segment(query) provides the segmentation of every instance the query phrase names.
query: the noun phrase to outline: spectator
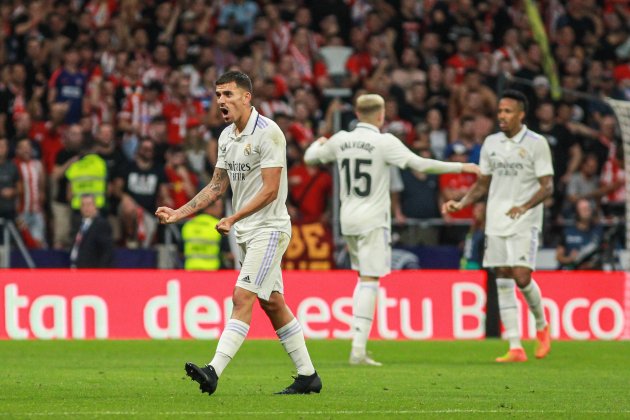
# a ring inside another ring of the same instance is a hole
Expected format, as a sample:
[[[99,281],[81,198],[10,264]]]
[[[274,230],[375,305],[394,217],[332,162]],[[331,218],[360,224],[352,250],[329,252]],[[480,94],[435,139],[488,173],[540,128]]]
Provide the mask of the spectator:
[[[0,218],[10,221],[14,221],[16,214],[16,201],[18,194],[18,189],[19,175],[18,170],[14,163],[8,159],[9,147],[9,141],[4,137],[0,137]]]
[[[468,156],[469,162],[475,163],[479,163],[481,147],[480,143],[477,140],[475,129],[475,121],[473,117],[465,116],[459,120],[460,127],[458,131],[459,135],[453,143],[449,144],[445,151],[446,158],[454,152],[454,147],[457,145],[463,145]]]
[[[0,137],[5,136],[10,139],[14,139],[16,135],[16,121],[27,112],[27,105],[31,98],[32,94],[32,86],[27,86],[26,83],[27,78],[25,66],[21,63],[15,63],[10,66],[10,77],[8,83],[0,89]]]
[[[80,210],[81,218],[80,225],[74,240],[70,255],[71,268],[110,268],[113,264],[113,247],[112,231],[110,226],[106,219],[100,215],[99,210],[96,205],[96,201],[94,196],[87,194],[80,197]]]
[[[494,115],[496,108],[497,98],[495,93],[489,87],[482,85],[482,78],[480,74],[476,69],[466,69],[462,79],[463,84],[453,87],[452,94],[450,97],[449,110],[450,119],[453,120],[464,115],[470,114],[468,101],[471,93],[478,93],[480,101],[479,112],[484,115]]]
[[[595,209],[589,200],[583,198],[578,200],[575,205],[576,218],[575,223],[565,227],[563,233],[561,242],[556,249],[556,256],[560,269],[601,269],[600,261],[594,258],[597,250],[599,249],[603,234],[601,226],[595,223],[594,213]]]
[[[393,133],[403,141],[408,146],[412,144],[415,139],[415,134],[413,126],[410,122],[402,118],[399,114],[399,107],[397,101],[393,98],[387,98],[385,102],[385,122],[382,128],[382,132],[388,132]]]
[[[169,199],[178,208],[185,204],[197,194],[198,190],[198,179],[194,172],[189,168],[184,150],[179,146],[172,146],[167,150],[166,157],[166,164],[164,168],[168,186]]]
[[[476,182],[477,178],[476,174],[460,173],[455,174],[442,174],[439,178],[439,203],[445,203],[451,200],[460,200]],[[443,218],[447,223],[443,230],[442,241],[447,243],[460,245],[465,238],[468,227],[465,225],[451,224],[452,222],[473,219],[473,206],[470,205],[452,213],[443,214]],[[464,163],[470,162],[469,151],[462,143],[455,143],[450,146],[446,156],[447,161]]]
[[[544,101],[539,103],[535,111],[536,118],[531,128],[545,137],[550,147],[554,164],[554,177],[553,214],[554,220],[562,208],[564,198],[569,180],[578,169],[582,160],[583,154],[579,141],[569,132],[565,125],[557,123],[555,116],[555,108],[553,103],[549,101]]]
[[[115,181],[115,190],[121,201],[119,215],[123,224],[123,234],[127,241],[127,247],[141,247],[146,248],[152,245],[157,227],[157,222],[153,214],[154,210],[162,203],[173,205],[168,193],[167,181],[163,166],[154,163],[155,145],[150,139],[143,139],[140,143],[134,159]]]
[[[165,85],[171,71],[170,60],[170,50],[167,44],[158,44],[155,48],[151,65],[144,73],[142,77],[142,82],[145,86],[152,81],[156,81]],[[163,2],[160,7],[169,4],[168,2]]]
[[[235,31],[241,31],[246,37],[252,34],[255,19],[259,12],[258,4],[254,1],[248,0],[231,0],[222,6],[219,14],[218,21],[219,25],[228,27]]]
[[[329,212],[329,207],[333,186],[332,177],[324,167],[305,165],[301,159],[300,162],[292,167],[288,172],[289,198],[288,207],[293,221],[304,223],[328,223],[330,215]]]
[[[233,46],[233,33],[226,27],[219,26],[216,31],[213,38],[214,44],[213,51],[214,63],[217,67],[217,71],[220,75],[222,73],[232,66],[237,64],[238,60],[232,50]]]
[[[139,138],[149,134],[149,126],[152,119],[162,115],[163,111],[163,104],[162,100],[163,86],[160,82],[154,80],[145,85],[144,90],[129,92],[124,101],[123,107],[118,116],[118,127],[123,133],[123,146],[132,157]]]
[[[440,202],[444,203],[450,200],[460,200],[472,186],[475,182],[477,178],[475,174],[461,173],[454,173],[450,174],[441,174],[439,180]],[[465,163],[469,161],[468,150],[462,143],[454,143],[446,157],[448,161],[455,162]],[[444,214],[445,220],[462,219],[472,219],[473,214],[472,209],[472,204],[455,212]]]
[[[70,236],[72,213],[67,195],[68,183],[65,174],[68,168],[79,159],[79,152],[82,147],[83,141],[83,133],[79,125],[75,124],[68,127],[63,139],[63,149],[58,152],[55,158],[55,163],[52,173],[52,177],[51,194],[53,198],[52,206],[53,224],[53,247],[56,249],[65,249],[71,245],[71,240]]]
[[[622,147],[615,147],[616,151],[615,155],[610,157],[606,162],[603,167],[600,179],[600,185],[602,197],[602,208],[605,216],[610,217],[623,217],[625,213],[626,198],[625,177],[625,161]]]
[[[18,225],[27,246],[33,248],[42,248],[47,246],[46,235],[46,228],[44,211],[46,195],[45,190],[45,184],[46,184],[44,168],[40,160],[33,158],[33,150],[30,138],[21,138],[17,143],[15,153],[15,158],[14,162],[20,175],[20,180],[18,184]]]
[[[446,66],[454,68],[456,72],[456,77],[455,82],[458,84],[463,82],[465,74],[468,69],[474,69],[477,65],[477,61],[474,55],[474,43],[472,35],[472,32],[469,28],[467,31],[463,31],[457,38],[456,45],[456,52],[446,62]]]
[[[172,95],[172,99],[165,104],[163,111],[164,116],[167,122],[168,140],[168,145],[181,145],[186,137],[187,131],[191,125],[197,125],[202,121],[204,112],[201,103],[192,97],[190,79],[187,75],[180,77],[177,83],[177,90]]]
[[[593,154],[587,154],[581,163],[579,172],[572,175],[567,186],[564,217],[571,218],[575,216],[575,207],[579,199],[587,199],[592,207],[593,211],[599,211],[599,203],[600,195],[597,157]]]
[[[436,158],[440,160],[444,159],[447,147],[448,147],[448,133],[444,125],[444,119],[441,111],[437,108],[431,108],[428,112],[426,118],[429,140],[431,151]]]
[[[203,212],[192,218],[183,225],[182,230],[182,236],[184,252],[184,268],[187,270],[217,270],[231,265],[233,257],[230,252],[227,237],[220,234],[215,228],[221,217],[223,217],[223,200],[217,200],[203,210]]]
[[[404,89],[404,101],[400,107],[400,116],[404,119],[409,121],[415,125],[424,121],[428,112],[427,97],[427,88],[425,82],[419,81],[414,81],[409,86]]]
[[[68,46],[64,52],[64,65],[53,73],[48,83],[49,92],[48,101],[50,105],[60,102],[67,104],[68,109],[66,114],[65,123],[72,124],[79,122],[83,113],[83,99],[85,95],[87,87],[87,78],[85,74],[79,70],[79,57],[78,50],[73,46]]]
[[[399,172],[403,185],[403,189],[398,193],[400,201],[400,212],[394,214],[395,220],[402,220],[413,219],[417,220],[426,219],[435,219],[440,217],[438,202],[438,184],[439,176],[432,174],[428,174],[410,169],[406,169]],[[414,223],[409,223],[409,227],[401,232],[401,242],[407,245],[436,245],[439,239],[438,230],[434,227],[429,227]],[[423,158],[432,159],[433,156],[428,148],[420,148],[414,147],[414,152]]]
[[[97,152],[97,143],[92,140],[83,142],[81,153],[75,162],[71,163],[65,173],[68,183],[68,196],[73,214],[73,221],[78,222],[78,218],[81,206],[81,197],[85,195],[92,195],[96,206],[105,216],[108,204],[107,197],[107,186],[108,176],[107,163]]]

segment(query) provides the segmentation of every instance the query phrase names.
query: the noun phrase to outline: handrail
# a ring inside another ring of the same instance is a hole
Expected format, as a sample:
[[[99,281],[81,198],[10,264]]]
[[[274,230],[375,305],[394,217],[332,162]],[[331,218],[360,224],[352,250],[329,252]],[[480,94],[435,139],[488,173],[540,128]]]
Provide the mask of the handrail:
[[[11,242],[11,238],[13,239],[26,263],[29,268],[37,268],[17,229],[13,221],[2,218],[0,218],[0,228],[2,228],[4,241],[3,244],[2,254],[0,257],[0,267],[5,268],[10,268]]]

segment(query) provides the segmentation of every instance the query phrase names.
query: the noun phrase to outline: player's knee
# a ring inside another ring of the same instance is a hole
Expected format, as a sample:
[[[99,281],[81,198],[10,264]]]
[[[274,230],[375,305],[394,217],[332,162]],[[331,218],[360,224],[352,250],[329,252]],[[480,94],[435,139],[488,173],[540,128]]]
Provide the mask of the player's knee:
[[[241,291],[237,287],[232,297],[233,309],[233,313],[251,312],[256,295],[250,292]]]
[[[276,300],[272,299],[267,300],[259,299],[259,302],[261,307],[265,313],[269,314],[278,312],[281,308],[282,307],[280,303]]]
[[[531,281],[531,270],[527,268],[523,267],[518,267],[513,269],[513,277],[517,284],[519,288],[523,288],[527,286]]]
[[[513,278],[513,276],[512,269],[508,267],[498,267],[500,268],[496,268],[496,277],[499,278],[509,278],[509,279]]]

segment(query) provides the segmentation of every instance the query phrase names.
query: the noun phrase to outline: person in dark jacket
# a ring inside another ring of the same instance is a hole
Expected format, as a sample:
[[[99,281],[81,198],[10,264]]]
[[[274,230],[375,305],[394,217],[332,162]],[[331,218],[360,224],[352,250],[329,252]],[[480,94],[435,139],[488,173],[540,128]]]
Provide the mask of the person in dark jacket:
[[[78,232],[76,233],[70,257],[72,268],[108,268],[112,266],[113,260],[113,247],[112,230],[108,221],[100,215],[93,195],[82,195],[80,204],[81,222]]]

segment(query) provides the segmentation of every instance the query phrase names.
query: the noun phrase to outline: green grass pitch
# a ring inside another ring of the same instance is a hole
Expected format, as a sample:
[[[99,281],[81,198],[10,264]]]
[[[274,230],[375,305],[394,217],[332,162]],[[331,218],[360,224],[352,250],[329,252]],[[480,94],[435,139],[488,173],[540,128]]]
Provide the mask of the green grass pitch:
[[[214,417],[237,418],[263,417],[272,418],[476,418],[499,417],[540,418],[630,418],[630,342],[554,342],[551,354],[544,360],[534,360],[531,342],[525,344],[531,360],[523,364],[499,365],[491,361],[506,350],[507,344],[498,340],[446,342],[402,342],[380,341],[369,343],[375,358],[385,364],[382,368],[347,366],[349,341],[309,341],[309,350],[325,385],[320,395],[288,396],[272,395],[291,383],[292,364],[278,342],[247,340],[220,380],[217,392],[210,397],[199,392],[197,385],[184,376],[184,362],[206,363],[213,355],[216,342],[187,340],[181,341],[0,341],[0,418],[210,418]]]

